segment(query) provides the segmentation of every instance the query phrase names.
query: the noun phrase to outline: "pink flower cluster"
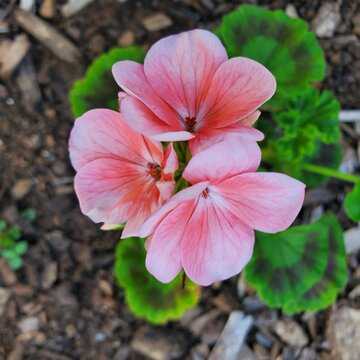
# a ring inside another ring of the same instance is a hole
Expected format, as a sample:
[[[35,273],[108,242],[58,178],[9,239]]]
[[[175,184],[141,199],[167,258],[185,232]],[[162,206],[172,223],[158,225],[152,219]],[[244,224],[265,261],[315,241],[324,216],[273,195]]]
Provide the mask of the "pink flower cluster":
[[[182,269],[191,280],[202,285],[208,285],[216,281],[226,279],[240,272],[251,257],[254,244],[254,230],[273,233],[286,229],[294,220],[301,208],[304,197],[304,184],[283,174],[256,172],[261,160],[261,153],[256,141],[263,140],[263,134],[252,127],[261,113],[256,110],[274,94],[276,86],[275,79],[267,69],[255,61],[240,57],[229,59],[219,39],[208,31],[194,30],[165,38],[154,44],[148,52],[143,65],[130,61],[120,61],[113,66],[113,74],[118,84],[126,92],[119,95],[120,112],[104,109],[91,110],[76,120],[69,142],[71,160],[76,172],[75,187],[82,211],[94,221],[115,224],[127,223],[121,237],[138,236],[147,238],[147,250],[146,265],[149,272],[163,283],[171,281]],[[172,142],[187,141],[192,159],[180,166]],[[175,176],[190,185],[175,194]],[[181,174],[177,168],[185,168]]]

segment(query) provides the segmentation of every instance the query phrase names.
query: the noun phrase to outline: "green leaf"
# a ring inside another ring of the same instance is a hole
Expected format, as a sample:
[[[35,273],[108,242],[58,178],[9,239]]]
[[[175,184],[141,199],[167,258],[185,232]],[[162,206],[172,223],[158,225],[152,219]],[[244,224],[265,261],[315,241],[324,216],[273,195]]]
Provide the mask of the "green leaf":
[[[1,232],[6,229],[7,225],[5,221],[4,220],[0,220],[0,232]]]
[[[21,236],[21,232],[19,228],[17,227],[12,227],[8,232],[8,236],[13,239],[15,240],[19,240]]]
[[[337,170],[341,161],[342,155],[342,150],[339,143],[340,137],[340,127],[338,117],[340,106],[336,99],[328,92],[319,93],[317,89],[310,87],[305,93],[300,96],[292,97],[283,101],[281,110],[274,111],[273,115],[278,127],[278,131],[272,130],[277,127],[269,121],[263,121],[262,126],[265,130],[265,133],[269,135],[267,141],[264,153],[264,160],[270,163],[276,171],[284,172],[303,181],[309,186],[318,186],[328,178],[322,175],[318,175],[303,171],[301,165],[307,163],[325,166]],[[271,131],[265,129],[270,127]]]
[[[30,222],[34,222],[36,220],[37,214],[35,209],[33,208],[28,208],[24,210],[20,213],[20,214],[23,219]]]
[[[143,49],[136,47],[130,47],[126,48],[112,48],[109,52],[102,55],[95,59],[88,68],[84,78],[76,81],[73,86],[70,92],[69,97],[72,112],[74,117],[78,117],[87,111],[93,108],[108,108],[116,110],[119,108],[117,95],[120,89],[113,78],[111,71],[112,65],[117,62],[123,60],[132,60],[138,62],[142,62],[145,55]]]
[[[2,257],[7,260],[10,260],[16,257],[17,257],[17,256],[16,252],[12,249],[6,249],[1,252]]]
[[[271,71],[277,80],[277,94],[286,96],[300,93],[306,89],[309,84],[315,81],[320,81],[324,78],[325,70],[325,61],[323,52],[316,38],[315,34],[309,31],[307,23],[300,19],[291,18],[281,10],[269,11],[253,5],[241,5],[238,9],[225,16],[216,32],[222,39],[228,51],[230,57],[243,56],[251,58],[261,63]]]
[[[336,218],[333,214],[327,214],[320,219],[318,223],[322,224],[328,228],[328,235],[327,240],[329,244],[329,249],[326,268],[320,280],[314,284],[311,288],[307,290],[297,299],[286,304],[284,308],[284,312],[290,314],[297,313],[303,311],[315,312],[326,308],[334,302],[335,302],[338,292],[344,288],[347,280],[347,270],[346,255],[342,230]]]
[[[352,191],[347,194],[345,198],[344,207],[346,212],[350,219],[354,221],[355,222],[359,222],[360,220],[360,182],[359,182],[357,183],[356,183]]]
[[[331,144],[339,142],[341,133],[340,131],[339,118],[340,105],[330,92],[325,91],[320,94],[318,90],[313,87],[309,87],[309,89],[300,96],[293,97],[283,102],[283,106],[279,111],[275,111],[273,115],[275,120],[284,132],[284,135],[281,141],[290,152],[291,159],[296,160],[302,159],[303,156],[310,156],[314,154],[314,146],[311,146],[315,139],[327,144]]]
[[[329,245],[327,239],[328,235],[328,231],[327,227],[320,223],[308,225],[295,226],[285,231],[275,234],[266,234],[257,232],[253,257],[245,269],[245,280],[256,289],[260,298],[271,307],[280,307],[291,301],[298,299],[304,292],[320,280],[325,270],[329,251]]]
[[[315,150],[313,156],[306,157],[299,162],[287,160],[283,157],[281,153],[274,152],[275,154],[274,159],[271,163],[276,171],[283,172],[298,179],[306,184],[309,188],[321,185],[329,178],[324,175],[317,174],[303,170],[301,165],[305,163],[323,166],[331,169],[338,170],[340,164],[342,159],[342,148],[340,144],[335,144],[327,145],[317,141],[314,145]]]
[[[191,282],[187,280],[185,289],[182,289],[181,280],[181,274],[168,284],[163,284],[156,280],[152,275],[147,272],[145,265],[146,252],[143,239],[135,238],[128,238],[119,242],[116,249],[116,261],[114,270],[116,279],[119,285],[124,288],[126,301],[131,311],[138,317],[144,318],[148,321],[155,324],[163,324],[170,320],[178,320],[186,310],[192,308],[198,303],[200,295],[199,287]]]
[[[18,242],[17,242],[14,248],[14,251],[19,255],[24,255],[28,249],[28,243],[25,241],[20,241]]]
[[[11,268],[15,270],[17,270],[21,268],[23,264],[22,258],[18,256],[14,256],[14,257],[8,260],[8,262]]]
[[[5,249],[11,249],[13,248],[15,244],[15,240],[11,239],[13,238],[5,237],[0,237],[0,250]]]

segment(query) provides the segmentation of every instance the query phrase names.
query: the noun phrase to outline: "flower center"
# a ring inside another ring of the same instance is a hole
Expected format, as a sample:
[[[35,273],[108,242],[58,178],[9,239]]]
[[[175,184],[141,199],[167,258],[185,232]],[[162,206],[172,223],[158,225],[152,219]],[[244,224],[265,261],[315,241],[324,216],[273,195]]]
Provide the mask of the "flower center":
[[[209,195],[209,191],[207,187],[201,194],[203,198],[207,199]]]
[[[151,176],[153,178],[157,181],[161,178],[161,168],[159,165],[151,163],[149,163],[147,164],[147,168],[146,170],[147,176]]]
[[[197,121],[196,122],[196,117],[192,117],[188,116],[185,118],[185,122],[187,131],[192,132],[193,132],[195,126]]]

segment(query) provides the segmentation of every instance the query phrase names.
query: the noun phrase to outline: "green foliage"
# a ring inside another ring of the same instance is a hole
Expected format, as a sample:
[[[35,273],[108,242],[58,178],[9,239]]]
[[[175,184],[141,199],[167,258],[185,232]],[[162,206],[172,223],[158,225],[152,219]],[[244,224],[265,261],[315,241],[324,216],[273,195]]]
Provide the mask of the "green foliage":
[[[186,310],[195,306],[199,302],[200,291],[199,287],[187,280],[185,289],[182,289],[181,278],[181,274],[168,284],[163,284],[156,280],[152,275],[148,273],[145,264],[146,251],[144,245],[144,240],[137,238],[127,238],[118,243],[116,250],[115,276],[119,285],[124,288],[126,301],[130,309],[136,316],[144,318],[151,323],[158,324],[163,324],[170,320],[178,320]]]
[[[19,214],[25,220],[30,222],[34,222],[35,221],[37,217],[37,213],[35,209],[33,208],[28,208],[24,210]]]
[[[21,236],[20,230],[16,227],[8,228],[5,221],[0,221],[0,253],[1,257],[7,261],[11,268],[17,270],[21,268],[23,264],[22,256],[25,254],[28,248],[28,244],[25,240],[20,240]]]
[[[354,189],[350,192],[349,192],[345,198],[344,207],[346,212],[350,219],[356,222],[360,222],[360,181],[355,184]]]
[[[238,9],[225,16],[220,26],[216,31],[225,44],[230,57],[243,56],[251,58],[261,63],[271,71],[277,80],[277,94],[281,96],[300,94],[313,82],[322,80],[325,73],[325,61],[323,52],[314,34],[308,30],[308,25],[304,20],[291,18],[281,10],[270,11],[251,5],[241,5]]]
[[[308,28],[307,23],[300,19],[291,18],[281,10],[269,11],[253,5],[241,5],[238,9],[225,16],[219,28],[215,31],[222,39],[228,51],[230,57],[241,56],[248,57],[260,62],[272,72],[277,81],[277,95],[267,103],[266,108],[271,111],[271,120],[258,121],[258,125],[266,136],[265,140],[262,144],[263,158],[276,171],[284,172],[303,181],[309,186],[318,186],[328,178],[323,175],[316,175],[303,171],[302,163],[319,164],[337,170],[341,159],[341,148],[338,143],[340,138],[340,129],[338,117],[340,106],[337,100],[327,91],[320,93],[311,83],[323,80],[325,72],[325,61],[323,52],[315,36]]]
[[[340,138],[340,130],[338,117],[340,109],[340,105],[330,92],[326,91],[320,94],[316,88],[310,87],[308,91],[299,96],[291,98],[283,102],[282,109],[273,113],[274,119],[282,130],[283,134],[282,138],[277,141],[276,145],[284,158],[289,161],[298,161],[307,156],[313,156],[316,150],[315,141],[319,141],[325,144],[331,144],[339,142]]]
[[[264,152],[264,160],[270,163],[276,171],[284,172],[303,181],[309,186],[315,186],[319,185],[326,180],[325,176],[311,174],[302,170],[302,164],[307,163],[325,166],[332,169],[337,170],[342,158],[342,151],[339,143],[340,137],[340,129],[338,117],[340,106],[338,102],[330,93],[326,91],[320,94],[316,88],[309,88],[305,93],[299,96],[283,99],[281,108],[273,112],[273,117],[278,129],[274,131],[274,124],[269,122],[261,125],[271,129],[265,131],[269,136],[266,143],[267,148]]]
[[[347,275],[346,254],[342,230],[334,215],[328,214],[320,219],[319,223],[323,226],[328,228],[328,236],[329,252],[327,258],[327,265],[321,279],[308,289],[297,299],[286,304],[284,308],[284,312],[290,314],[306,311],[316,312],[325,308],[332,304],[336,300],[337,294],[345,286],[347,279]]]
[[[295,226],[283,232],[276,234],[269,234],[257,233],[253,258],[245,269],[245,280],[251,285],[255,287],[261,299],[271,307],[282,307],[286,313],[293,313],[301,311],[317,311],[326,307],[335,300],[337,294],[343,287],[346,281],[346,258],[342,231],[335,217],[331,214],[327,214],[314,224],[309,225]]]
[[[122,60],[131,60],[139,62],[143,61],[145,55],[143,49],[136,47],[130,47],[126,48],[113,48],[108,52],[96,58],[88,68],[85,77],[75,82],[70,92],[69,97],[72,112],[74,117],[78,117],[87,111],[93,108],[108,108],[116,110],[119,108],[118,103],[117,94],[120,90],[112,76],[111,69],[113,64]]]

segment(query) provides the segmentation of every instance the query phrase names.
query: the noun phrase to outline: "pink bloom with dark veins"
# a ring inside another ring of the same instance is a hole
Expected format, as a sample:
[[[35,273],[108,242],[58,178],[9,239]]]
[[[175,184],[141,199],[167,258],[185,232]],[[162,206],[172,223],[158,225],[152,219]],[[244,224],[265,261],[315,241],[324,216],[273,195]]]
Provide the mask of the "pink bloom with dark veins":
[[[139,133],[160,141],[179,141],[190,140],[190,149],[195,150],[197,138],[210,139],[225,133],[232,133],[254,140],[262,140],[264,134],[252,128],[249,119],[256,110],[274,94],[276,86],[275,78],[265,67],[253,60],[241,57],[228,58],[225,48],[213,33],[203,30],[193,30],[161,39],[152,46],[145,57],[144,65],[131,61],[121,61],[113,65],[113,75],[119,86],[130,95],[121,99],[121,111],[126,122]]]
[[[254,229],[272,234],[288,228],[299,212],[303,203],[305,185],[286,175],[268,172],[255,172],[259,165],[261,157],[260,150],[256,142],[241,140],[231,137],[195,154],[183,172],[183,177],[193,185],[176,194],[152,215],[144,224],[140,232],[141,237],[148,236],[146,264],[148,271],[160,281],[166,283],[172,280],[182,268],[192,281],[205,286],[217,281],[226,279],[239,273],[251,258],[254,244]]]
[[[97,109],[89,111],[76,120],[69,141],[70,158],[77,173],[75,177],[75,190],[80,202],[82,212],[96,222],[103,222],[111,224],[119,224],[127,222],[122,237],[137,236],[142,225],[151,213],[171,197],[175,186],[174,175],[179,163],[171,142],[164,151],[160,142],[151,140],[137,133],[127,125],[120,113],[105,109]]]

